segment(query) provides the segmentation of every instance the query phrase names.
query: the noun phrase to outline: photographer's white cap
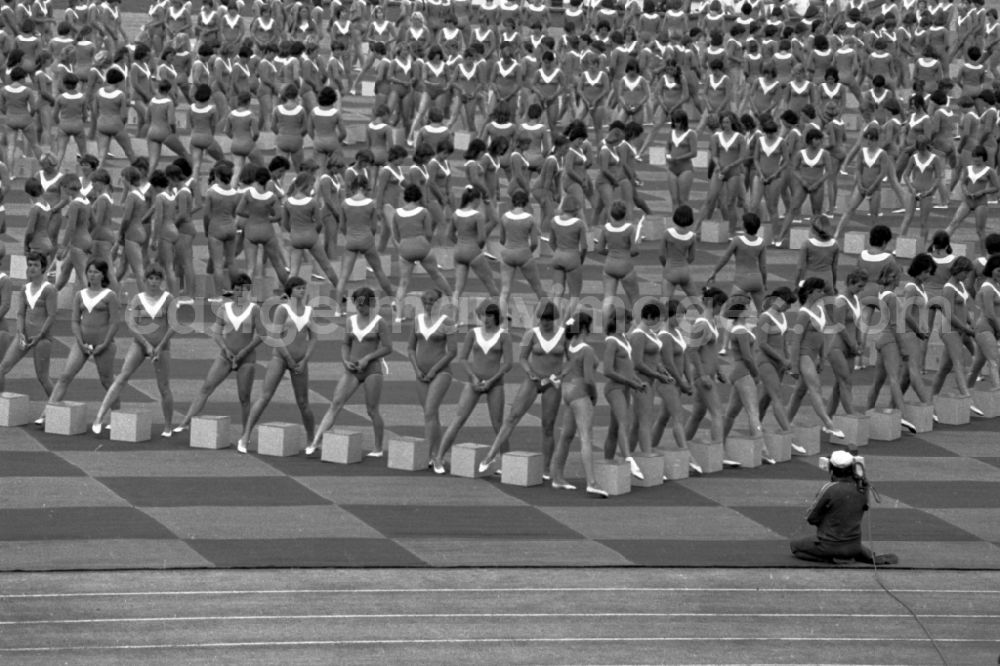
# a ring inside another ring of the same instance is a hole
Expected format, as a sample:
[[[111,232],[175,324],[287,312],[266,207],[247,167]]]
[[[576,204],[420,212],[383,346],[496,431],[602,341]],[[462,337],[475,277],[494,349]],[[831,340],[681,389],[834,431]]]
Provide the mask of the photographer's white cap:
[[[842,450],[834,451],[829,459],[830,465],[837,468],[849,468],[854,462],[854,456],[849,452]]]

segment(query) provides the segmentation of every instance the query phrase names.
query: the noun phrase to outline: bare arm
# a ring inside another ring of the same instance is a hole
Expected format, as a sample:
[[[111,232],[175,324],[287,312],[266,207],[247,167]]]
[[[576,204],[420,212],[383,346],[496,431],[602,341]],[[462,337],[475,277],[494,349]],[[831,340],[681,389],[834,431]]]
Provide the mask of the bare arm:
[[[631,355],[633,366],[638,374],[647,377],[650,383],[657,380],[666,381],[666,377],[658,371],[658,369],[645,363],[644,356],[644,349],[646,341],[646,334],[640,331],[634,331],[630,336],[630,342],[632,349]]]
[[[640,382],[636,381],[619,373],[616,368],[616,356],[620,348],[618,344],[613,342],[609,342],[605,345],[603,374],[611,381],[639,390],[645,385]]]
[[[259,309],[253,314],[254,320],[254,333],[251,339],[246,346],[239,350],[234,356],[234,361],[239,362],[248,355],[262,343],[265,333]]]
[[[58,307],[58,295],[56,289],[52,288],[47,290],[45,297],[46,317],[37,335],[33,337],[32,344],[43,338],[47,337],[56,319]]]
[[[720,258],[712,272],[709,276],[707,280],[709,282],[713,281],[718,273],[722,270],[734,255],[736,251],[736,243],[740,241],[734,240],[730,240],[730,243],[726,250]]]
[[[457,354],[457,344],[454,334],[448,334],[446,341],[446,345],[445,352],[442,356],[428,372],[427,377],[428,381],[436,377],[439,372],[448,367]],[[450,326],[451,322],[445,322],[444,326]]]

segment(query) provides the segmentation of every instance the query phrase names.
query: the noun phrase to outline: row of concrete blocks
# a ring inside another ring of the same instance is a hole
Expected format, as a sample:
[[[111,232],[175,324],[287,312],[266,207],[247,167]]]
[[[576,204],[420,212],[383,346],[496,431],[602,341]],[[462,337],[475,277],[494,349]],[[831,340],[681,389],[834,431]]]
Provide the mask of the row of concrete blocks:
[[[724,446],[693,442],[688,449],[671,449],[634,457],[645,475],[641,481],[632,478],[629,463],[622,461],[595,460],[595,472],[599,486],[614,496],[629,493],[633,485],[645,487],[661,485],[665,479],[687,478],[691,458],[695,459],[706,473],[721,471],[724,459],[733,460],[745,467],[759,467],[764,449],[779,462],[791,459],[792,434],[767,433],[766,439],[730,437]],[[370,429],[338,427],[324,435],[321,461],[340,464],[360,463],[375,443]],[[256,449],[259,455],[286,457],[301,454],[306,444],[304,427],[293,423],[266,423],[257,428]],[[387,468],[410,471],[427,469],[431,456],[430,446],[425,440],[386,432]],[[502,483],[526,487],[543,484],[543,456],[537,452],[513,451],[501,456]],[[89,427],[87,403],[64,402],[46,406],[46,433],[72,436],[85,433]],[[203,449],[225,449],[233,444],[231,418],[223,416],[202,416],[191,420],[190,446]],[[151,439],[153,414],[145,410],[111,412],[111,440],[128,442],[142,442]],[[477,470],[490,447],[478,444],[462,443],[454,446],[451,455],[451,475],[473,478],[494,474],[496,466],[482,474]],[[5,393],[0,395],[0,427],[24,426],[34,418],[28,395]],[[814,455],[819,453],[819,427],[802,427],[794,435]]]
[[[668,449],[647,455],[637,454],[634,458],[643,472],[644,480],[634,479],[626,461],[596,460],[594,464],[596,480],[599,486],[611,495],[621,495],[630,492],[632,487],[650,487],[662,485],[665,478],[673,480],[687,478],[691,459],[698,461],[706,473],[721,471],[724,459],[732,459],[747,467],[760,466],[763,446],[784,461],[791,459],[791,435],[770,434],[767,441],[733,437],[724,445],[692,443],[688,449]],[[460,443],[451,448],[450,474],[457,477],[478,478],[495,474],[498,468],[503,470],[500,479],[504,484],[526,487],[542,485],[545,471],[542,453],[514,451],[503,454],[498,462],[481,474],[478,469],[490,448],[484,444]],[[366,451],[374,446],[373,434],[366,428],[338,427],[323,435],[321,461],[339,464],[354,464],[363,461]],[[299,454],[305,446],[305,433],[301,425],[292,423],[270,423],[258,427],[257,453],[261,455],[290,456]],[[431,446],[421,438],[408,437],[386,432],[387,468],[408,471],[426,470],[431,460]],[[209,417],[192,421],[191,446],[205,448],[223,448],[230,444],[226,438],[229,427],[228,417]],[[819,429],[815,428],[815,453],[819,452]],[[200,431],[198,421],[204,421],[206,430]],[[779,447],[783,453],[773,453],[773,447]],[[208,422],[217,424],[208,431]]]
[[[72,436],[86,433],[90,426],[88,404],[83,402],[65,401],[60,403],[48,404],[44,407],[45,433]],[[112,440],[127,442],[141,442],[150,440],[152,435],[153,411],[141,409],[119,410],[110,412],[110,431]],[[29,396],[23,394],[0,392],[0,427],[18,427],[28,424],[36,418]]]
[[[862,415],[838,415],[833,417],[834,427],[844,432],[845,439],[832,439],[832,443],[858,447],[865,446],[871,441],[895,441],[902,437],[901,418],[913,425],[918,434],[932,431],[935,424],[959,426],[970,423],[973,405],[982,411],[984,418],[1000,418],[1000,390],[975,390],[969,397],[947,394],[937,395],[931,405],[908,403],[901,409],[882,409],[870,410]]]
[[[973,405],[987,418],[1000,418],[1000,389],[974,390],[966,397],[953,394],[940,394],[929,405],[908,403],[901,410],[871,410],[864,415],[838,415],[834,417],[835,428],[846,433],[846,443],[863,446],[869,438],[884,441],[898,440],[899,419],[904,418],[915,426],[919,432],[931,431],[936,418],[938,423],[946,425],[964,425],[969,423]],[[66,401],[45,406],[46,433],[73,435],[84,433],[88,425],[87,403]],[[136,442],[150,440],[153,414],[149,409],[111,411],[111,439]],[[374,445],[363,429],[339,428],[325,435],[323,450],[338,458],[328,461],[344,463],[359,462],[362,444]],[[818,453],[819,433],[813,433],[814,426],[795,426],[792,435],[766,431],[762,445],[773,459],[781,461],[790,459],[785,453],[793,439],[811,455]],[[231,445],[229,417],[208,416],[195,418],[191,433],[192,446],[213,449],[225,448]],[[294,455],[306,445],[289,434],[289,428],[301,428],[290,424],[265,424],[260,427],[260,438],[266,455]],[[26,394],[0,393],[0,427],[21,427],[34,419],[31,402]],[[389,441],[407,442],[413,439],[390,434]],[[738,451],[727,452],[727,459],[739,458]],[[272,428],[281,431],[272,438]],[[740,437],[730,437],[728,441],[739,441]],[[690,446],[711,446],[694,442]],[[789,438],[788,447],[783,440],[785,436]],[[699,455],[691,454],[700,462]]]
[[[730,435],[724,444],[691,442],[688,449],[668,449],[634,457],[644,474],[644,480],[633,479],[626,461],[595,461],[595,473],[599,486],[614,496],[630,492],[633,483],[644,488],[662,484],[664,479],[686,479],[691,457],[709,474],[723,469],[723,459],[738,462],[742,468],[760,467],[764,452],[778,463],[791,460],[793,441],[805,450],[803,455],[817,455],[820,451],[820,428],[814,425],[795,425],[789,433],[765,431],[763,438]],[[873,441],[896,441],[902,436],[901,417],[913,424],[919,433],[932,431],[935,422],[955,426],[969,423],[973,404],[989,418],[1000,417],[1000,390],[976,391],[970,397],[943,395],[936,397],[933,405],[906,404],[902,410],[873,410],[863,415],[835,415],[834,426],[845,433],[844,440],[832,440],[834,444],[862,447]],[[369,429],[340,427],[324,434],[321,461],[342,464],[359,463],[375,441]],[[291,423],[267,423],[258,427],[256,447],[260,455],[286,457],[300,454],[306,445],[304,427]],[[428,467],[432,451],[425,440],[386,432],[387,468],[417,472]],[[502,483],[520,486],[541,485],[544,471],[542,454],[514,450],[501,456]],[[50,434],[77,435],[85,433],[89,425],[86,402],[64,402],[45,406],[45,431]],[[233,445],[231,418],[223,416],[205,416],[192,419],[189,444],[194,448],[223,449]],[[114,441],[141,442],[151,439],[153,414],[145,410],[123,410],[111,412],[110,436]],[[488,446],[464,442],[452,447],[451,475],[469,478],[484,476],[477,471],[488,450]],[[32,421],[31,403],[27,395],[0,393],[0,427],[19,427]]]

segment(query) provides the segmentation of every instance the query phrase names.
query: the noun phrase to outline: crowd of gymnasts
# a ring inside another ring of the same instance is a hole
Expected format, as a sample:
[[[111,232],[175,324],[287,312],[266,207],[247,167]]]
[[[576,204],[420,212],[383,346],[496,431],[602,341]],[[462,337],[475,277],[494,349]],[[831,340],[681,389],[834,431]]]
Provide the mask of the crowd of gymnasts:
[[[240,451],[287,369],[314,452],[346,401],[362,385],[380,454],[383,428],[378,406],[384,368],[417,264],[434,283],[414,321],[409,352],[438,472],[465,419],[484,392],[497,436],[487,464],[504,449],[514,427],[541,394],[543,448],[553,484],[567,486],[560,469],[573,436],[589,441],[598,366],[612,414],[605,456],[655,449],[669,423],[676,446],[685,446],[707,412],[713,441],[722,441],[742,409],[756,434],[768,406],[784,430],[806,395],[830,434],[837,405],[852,413],[851,376],[868,341],[879,349],[871,407],[885,382],[897,407],[909,387],[926,404],[951,375],[964,394],[984,370],[996,387],[995,240],[987,228],[987,211],[997,196],[997,12],[975,3],[826,3],[799,14],[781,3],[569,2],[558,30],[544,2],[406,2],[396,10],[355,0],[312,6],[297,2],[157,3],[134,44],[125,35],[117,1],[69,6],[58,19],[49,2],[0,6],[3,137],[0,195],[11,192],[13,160],[35,160],[38,167],[20,186],[31,201],[23,241],[28,273],[14,331],[0,331],[0,379],[29,352],[45,392],[55,402],[91,356],[108,391],[93,427],[99,433],[129,376],[147,359],[155,365],[168,435],[175,431],[169,377],[170,311],[193,302],[196,280],[193,251],[200,230],[208,244],[220,354],[179,429],[184,429],[226,375],[236,370],[244,415]],[[318,429],[308,407],[308,360],[318,341],[301,274],[308,263],[329,283],[339,317],[349,295],[354,314],[344,321],[344,373]],[[523,276],[538,300],[537,325],[527,330],[516,355],[527,377],[505,411],[502,378],[516,361],[507,324],[515,275]],[[82,286],[72,303],[73,346],[59,382],[48,379],[56,293],[74,279]],[[704,286],[693,283],[692,267],[699,226],[720,213],[734,237]],[[775,286],[766,250],[784,246],[808,199],[811,230],[790,287]],[[896,237],[917,233],[928,249],[902,270],[891,253],[893,232],[881,223],[882,189],[893,189],[905,213]],[[641,301],[635,262],[652,225],[661,226],[662,299]],[[637,169],[657,151],[663,156],[671,216],[653,217]],[[449,314],[467,291],[471,272],[493,300],[463,339]],[[848,271],[837,243],[867,199],[869,246]],[[580,309],[586,256],[603,257],[603,305],[591,314]],[[348,145],[341,104],[361,94],[371,105],[360,147]],[[461,359],[467,379],[457,419],[443,433],[437,413]],[[931,387],[922,380],[926,343],[936,321],[944,324],[945,360]],[[975,264],[950,252],[950,237],[971,214],[982,254]],[[269,269],[280,279],[285,300],[265,316],[251,293]],[[348,278],[362,258],[392,310],[387,321],[371,288],[348,292]],[[695,160],[708,147],[707,198],[692,208]],[[264,342],[273,350],[259,398],[251,401],[257,347]],[[116,374],[115,335],[124,320],[134,337]],[[843,171],[855,176],[846,208],[833,216]],[[454,253],[454,282],[438,269],[441,246]],[[731,260],[737,269],[728,295],[714,278]],[[0,313],[11,309],[12,281],[1,276]],[[949,225],[934,233],[929,215],[946,206]],[[846,128],[849,100],[862,120],[856,135]],[[116,143],[129,164],[118,173],[108,152]],[[586,339],[605,334],[601,365]],[[131,276],[138,293],[121,303],[121,283]],[[830,396],[823,396],[819,370],[833,369]],[[731,383],[730,405],[723,411],[717,386]],[[387,255],[399,264],[395,284],[382,266]],[[554,435],[560,401],[566,403],[560,441]],[[76,170],[62,169],[71,146],[78,152]],[[781,377],[796,377],[791,396],[782,395]]]

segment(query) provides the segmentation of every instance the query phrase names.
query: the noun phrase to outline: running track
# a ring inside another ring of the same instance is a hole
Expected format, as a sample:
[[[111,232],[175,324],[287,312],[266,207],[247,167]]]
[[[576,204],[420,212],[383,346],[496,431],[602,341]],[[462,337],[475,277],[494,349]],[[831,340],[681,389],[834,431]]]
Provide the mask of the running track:
[[[712,664],[990,664],[996,659],[1000,577],[994,573],[855,571],[777,571],[726,569],[693,572],[673,570],[513,570],[460,570],[180,572],[29,576],[4,574],[0,608],[0,660],[12,664],[86,664],[351,663],[659,664],[663,663]]]

